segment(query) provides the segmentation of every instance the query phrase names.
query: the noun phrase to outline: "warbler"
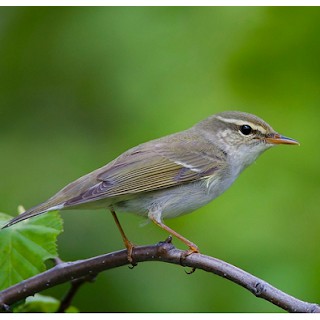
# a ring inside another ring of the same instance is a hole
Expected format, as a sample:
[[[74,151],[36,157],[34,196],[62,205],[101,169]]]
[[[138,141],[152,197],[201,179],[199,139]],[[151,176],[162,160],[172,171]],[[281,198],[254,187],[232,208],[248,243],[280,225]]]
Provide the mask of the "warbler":
[[[7,223],[4,227],[8,227],[21,221],[49,211],[58,210],[90,208],[106,208],[110,210],[116,222],[128,251],[128,259],[132,261],[131,257],[133,246],[126,236],[116,215],[116,211],[129,212],[148,217],[157,225],[182,241],[188,246],[188,254],[199,252],[198,247],[193,243],[166,225],[163,220],[167,218],[173,218],[194,211],[208,203],[227,190],[243,170],[253,162],[263,152],[273,146],[280,144],[299,145],[296,140],[280,135],[267,123],[255,115],[236,111],[217,113],[198,123],[189,129],[141,144],[125,152],[114,160],[102,167],[76,180],[65,187],[46,201],[24,212]]]

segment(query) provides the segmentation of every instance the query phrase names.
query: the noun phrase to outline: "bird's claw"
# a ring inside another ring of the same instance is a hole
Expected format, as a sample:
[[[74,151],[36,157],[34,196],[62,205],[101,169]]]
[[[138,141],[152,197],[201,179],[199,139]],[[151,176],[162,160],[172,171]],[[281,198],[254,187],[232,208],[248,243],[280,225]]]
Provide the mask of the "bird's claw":
[[[180,259],[180,265],[185,267],[186,266],[184,262],[186,258],[192,254],[196,253],[200,253],[200,252],[197,246],[193,246],[189,248],[190,249],[185,251],[181,254]],[[187,275],[194,273],[196,269],[195,267],[192,267],[190,271],[185,271]]]

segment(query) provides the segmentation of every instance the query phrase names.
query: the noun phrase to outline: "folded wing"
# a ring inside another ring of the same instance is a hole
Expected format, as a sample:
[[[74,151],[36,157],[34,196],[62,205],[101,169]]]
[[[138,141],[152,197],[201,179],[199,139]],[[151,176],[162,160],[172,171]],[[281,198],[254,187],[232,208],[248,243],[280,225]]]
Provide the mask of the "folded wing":
[[[112,197],[124,197],[144,192],[148,192],[176,186],[205,178],[214,174],[216,170],[225,164],[224,158],[227,156],[221,151],[213,150],[213,145],[209,141],[204,143],[201,140],[201,145],[193,139],[183,138],[169,136],[165,139],[171,139],[171,141],[160,140],[143,144],[126,152],[109,164],[104,167],[97,170],[95,179],[97,183],[83,191],[79,195],[67,200],[64,206],[73,206]]]

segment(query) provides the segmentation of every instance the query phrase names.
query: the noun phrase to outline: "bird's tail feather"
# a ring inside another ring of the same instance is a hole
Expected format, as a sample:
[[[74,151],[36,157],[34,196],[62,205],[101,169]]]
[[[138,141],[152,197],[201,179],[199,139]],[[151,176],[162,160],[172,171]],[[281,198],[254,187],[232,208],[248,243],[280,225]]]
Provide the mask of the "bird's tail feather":
[[[3,229],[11,226],[17,223],[27,219],[41,214],[47,212],[61,209],[64,205],[60,205],[52,206],[49,202],[45,202],[29,209],[16,217],[15,217],[5,224],[1,229]]]

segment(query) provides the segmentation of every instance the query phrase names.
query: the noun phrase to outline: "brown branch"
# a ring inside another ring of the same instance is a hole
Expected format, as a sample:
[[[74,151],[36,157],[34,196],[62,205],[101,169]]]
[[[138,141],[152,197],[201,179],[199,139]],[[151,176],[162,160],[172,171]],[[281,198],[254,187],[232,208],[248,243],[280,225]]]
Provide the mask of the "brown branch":
[[[57,265],[49,270],[23,281],[0,292],[0,307],[4,310],[8,310],[8,306],[40,291],[59,284],[90,275],[94,275],[106,270],[129,264],[126,250],[115,252],[83,260],[71,262],[64,262]],[[232,265],[218,259],[200,254],[192,254],[183,260],[183,264],[192,268],[201,269],[215,274],[230,280],[252,292],[257,297],[262,298],[272,303],[289,312],[320,312],[320,306],[316,304],[302,301],[283,292],[264,281]],[[148,246],[135,247],[133,251],[133,257],[135,262],[154,261],[159,261],[181,265],[181,255],[185,252],[175,248],[172,244],[170,238],[166,242],[162,242],[156,245]]]

